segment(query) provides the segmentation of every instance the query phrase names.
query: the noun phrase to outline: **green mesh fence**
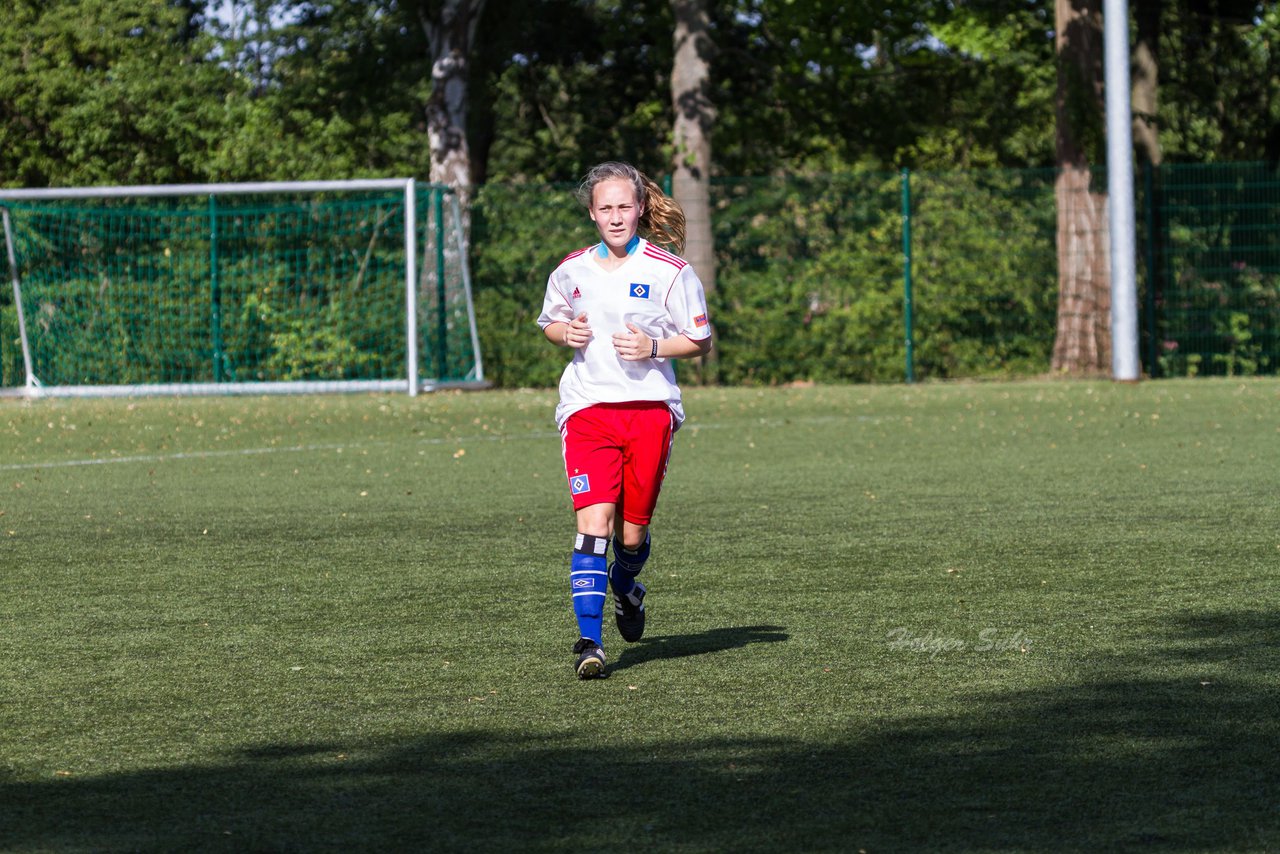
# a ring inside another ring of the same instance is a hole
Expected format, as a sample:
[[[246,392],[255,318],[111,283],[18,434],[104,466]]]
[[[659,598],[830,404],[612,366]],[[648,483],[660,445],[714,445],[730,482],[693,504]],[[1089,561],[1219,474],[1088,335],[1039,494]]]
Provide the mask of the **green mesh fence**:
[[[727,383],[862,382],[1039,375],[1049,372],[1058,328],[1059,229],[1056,170],[955,170],[904,174],[867,172],[819,177],[717,178],[712,183],[715,292],[710,298],[717,342],[714,380]],[[1275,374],[1280,356],[1280,198],[1276,168],[1255,163],[1211,166],[1174,165],[1139,174],[1137,209],[1139,314],[1142,367],[1149,376]],[[527,187],[485,186],[476,197],[473,256],[486,369],[499,385],[553,385],[563,366],[563,354],[544,346],[533,327],[547,275],[564,253],[598,240],[570,185]],[[1106,230],[1106,170],[1098,168],[1066,204],[1091,207],[1095,230]],[[1105,234],[1098,240],[1065,241],[1073,263],[1106,281],[1109,273]]]
[[[955,170],[942,172],[718,179],[712,185],[716,286],[711,303],[717,338],[715,381],[730,383],[863,381],[1032,375],[1048,372],[1056,335],[1058,274],[1057,211],[1054,170]],[[340,198],[238,199],[185,199],[182,204],[135,203],[136,212],[74,213],[76,205],[11,204],[26,269],[39,257],[61,272],[41,282],[33,267],[24,273],[24,301],[33,342],[44,336],[38,361],[42,382],[161,382],[398,376],[403,373],[402,203],[395,193]],[[1150,376],[1276,374],[1280,358],[1280,179],[1273,165],[1224,164],[1209,166],[1169,165],[1138,173],[1138,275],[1143,369]],[[418,368],[421,376],[465,381],[482,375],[499,386],[553,386],[563,367],[563,353],[545,345],[534,325],[548,273],[563,255],[598,239],[571,186],[488,185],[477,190],[469,215],[480,348],[470,335],[463,257],[447,237],[461,213],[451,195],[426,190],[418,195]],[[5,387],[23,384],[13,298],[0,294],[0,364]],[[216,267],[209,235],[211,220],[219,225]],[[1105,187],[1105,170],[1096,169],[1092,186]]]
[[[1059,256],[1055,170],[966,170],[889,175],[869,173],[823,178],[718,179],[713,188],[718,289],[714,299],[722,378],[728,381],[891,380],[1040,374],[1049,371],[1057,329]],[[1174,165],[1140,173],[1137,203],[1139,312],[1143,367],[1148,376],[1274,375],[1280,362],[1280,173],[1270,164]],[[1096,168],[1090,188],[1106,188],[1106,169]],[[1097,219],[1100,230],[1107,226],[1104,208]],[[1097,265],[1107,275],[1107,258]]]
[[[1145,324],[1149,332],[1147,360],[1149,370],[1159,376],[1234,375],[1275,374],[1280,363],[1280,177],[1275,166],[1261,164],[1169,165],[1143,175],[1143,204],[1139,210],[1146,220],[1148,281]]]
[[[815,177],[719,178],[711,182],[716,285],[709,299],[716,335],[714,380],[722,383],[874,382],[1041,373],[1048,370],[1054,338],[1057,294],[1056,225],[1053,171],[974,171],[935,173],[864,173]],[[573,198],[571,184],[548,187],[483,187],[476,198],[473,252],[477,303],[487,373],[500,385],[553,385],[563,367],[563,354],[543,345],[533,326],[548,273],[566,252],[599,240],[585,213]],[[913,295],[911,314],[905,309],[908,287]]]
[[[393,190],[22,201],[7,201],[32,375],[45,387],[148,386],[261,383],[349,384],[364,381],[403,381],[408,377],[405,192]],[[479,365],[470,322],[463,259],[454,236],[458,208],[441,188],[428,188],[417,194],[418,369],[420,377],[443,381],[478,379]],[[17,307],[10,298],[4,307],[2,365],[4,386],[23,385],[25,378],[17,334]]]

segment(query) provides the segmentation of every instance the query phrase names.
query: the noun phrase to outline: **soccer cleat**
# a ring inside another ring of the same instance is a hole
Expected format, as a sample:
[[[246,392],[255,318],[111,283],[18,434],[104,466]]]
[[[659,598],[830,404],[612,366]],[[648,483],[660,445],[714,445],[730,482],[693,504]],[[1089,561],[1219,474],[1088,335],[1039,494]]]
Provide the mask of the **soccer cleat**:
[[[605,655],[601,646],[588,638],[583,637],[573,646],[573,652],[578,655],[575,667],[576,672],[579,679],[606,678]]]
[[[616,624],[621,637],[628,642],[636,642],[643,636],[645,625],[645,611],[643,601],[647,589],[640,582],[636,582],[634,588],[630,593],[621,595],[614,594]]]

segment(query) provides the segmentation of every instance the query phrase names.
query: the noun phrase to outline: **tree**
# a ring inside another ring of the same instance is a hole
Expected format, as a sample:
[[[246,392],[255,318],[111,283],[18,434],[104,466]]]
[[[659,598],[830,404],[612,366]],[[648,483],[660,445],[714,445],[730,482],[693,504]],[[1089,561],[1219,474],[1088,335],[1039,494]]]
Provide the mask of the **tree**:
[[[711,97],[710,59],[713,51],[706,0],[672,0],[675,50],[671,81],[672,101],[674,110],[673,143],[673,196],[685,211],[687,228],[685,256],[700,278],[709,299],[715,294],[715,259],[710,200],[711,132],[716,113]],[[714,371],[714,350],[701,360],[704,366]]]
[[[205,163],[201,155],[217,122],[217,104],[209,95],[231,86],[230,74],[202,58],[209,46],[193,23],[200,14],[199,5],[188,1],[176,6],[155,0],[122,0],[112,3],[11,0],[0,15],[0,182],[12,186],[44,187],[83,184],[178,182],[200,177]]]
[[[1107,193],[1095,187],[1096,177],[1090,164],[1101,161],[1103,129],[1103,41],[1100,0],[1056,0],[1056,39],[1058,83],[1056,101],[1056,149],[1059,173],[1054,187],[1057,206],[1058,303],[1057,330],[1050,368],[1057,373],[1104,374],[1109,369],[1111,355]]]

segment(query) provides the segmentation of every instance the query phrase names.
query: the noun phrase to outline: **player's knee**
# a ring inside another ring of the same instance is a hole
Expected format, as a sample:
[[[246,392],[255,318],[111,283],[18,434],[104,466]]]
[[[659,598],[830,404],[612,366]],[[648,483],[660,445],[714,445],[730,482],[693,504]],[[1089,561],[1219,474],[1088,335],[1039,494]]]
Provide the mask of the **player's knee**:
[[[645,545],[648,540],[648,527],[631,528],[629,525],[622,533],[620,540],[623,547],[631,551],[638,551]]]
[[[630,537],[624,537],[621,542],[624,548],[630,551],[639,551],[644,545],[647,540],[643,537],[634,538]]]
[[[576,515],[577,529],[579,533],[597,537],[607,538],[611,531],[613,524],[612,508],[601,505],[593,505],[577,511]]]

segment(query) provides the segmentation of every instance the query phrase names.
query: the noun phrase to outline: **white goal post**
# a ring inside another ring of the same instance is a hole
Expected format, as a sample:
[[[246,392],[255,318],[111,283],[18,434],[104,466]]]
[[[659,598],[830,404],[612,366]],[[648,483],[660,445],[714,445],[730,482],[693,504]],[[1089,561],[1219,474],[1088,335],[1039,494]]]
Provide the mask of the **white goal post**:
[[[436,389],[485,387],[459,200],[448,188],[399,179],[237,183],[0,190],[0,210],[13,295],[11,322],[21,350],[0,351],[0,367],[8,367],[0,394],[47,397],[379,391],[417,393]]]

